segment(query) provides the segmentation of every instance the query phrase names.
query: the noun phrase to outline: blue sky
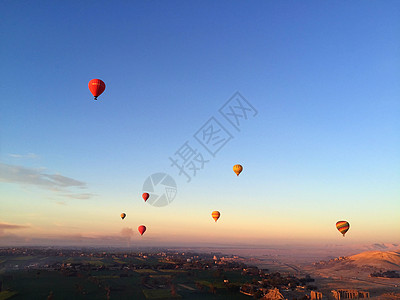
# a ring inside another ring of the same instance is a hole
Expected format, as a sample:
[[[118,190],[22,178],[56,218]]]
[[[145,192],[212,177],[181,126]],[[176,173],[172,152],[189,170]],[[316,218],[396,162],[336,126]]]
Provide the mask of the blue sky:
[[[36,236],[58,235],[67,232],[84,236],[118,236],[123,226],[135,228],[142,223],[150,225],[146,234],[155,234],[153,242],[181,241],[189,235],[202,236],[209,230],[210,212],[218,208],[221,212],[220,229],[214,229],[216,238],[228,236],[223,242],[246,241],[246,227],[255,230],[252,239],[261,243],[282,239],[303,241],[311,237],[309,230],[300,230],[298,224],[310,229],[318,222],[321,228],[311,239],[335,240],[339,236],[333,224],[340,219],[350,220],[354,241],[397,242],[400,231],[399,149],[400,9],[397,1],[318,2],[274,1],[84,1],[3,1],[0,5],[0,30],[2,41],[0,145],[2,166],[1,178],[0,235]],[[192,135],[212,116],[218,117],[234,137],[208,164],[188,184],[168,160],[188,139],[199,151],[203,151]],[[140,198],[143,183],[147,176],[159,171],[169,173],[178,183],[178,196],[168,207],[160,208],[144,205]],[[258,110],[257,116],[246,121],[238,133],[217,111],[237,90]],[[18,177],[30,173],[63,176],[55,187]],[[97,102],[93,100],[86,84],[95,77],[105,81],[106,89]],[[122,225],[113,220],[122,211],[133,217]],[[245,166],[242,175],[237,179],[231,169],[236,162]],[[170,224],[171,229],[185,227],[170,237],[164,224]],[[61,232],[49,232],[57,223]],[[159,228],[163,238],[154,233]],[[10,170],[19,174],[11,177]]]

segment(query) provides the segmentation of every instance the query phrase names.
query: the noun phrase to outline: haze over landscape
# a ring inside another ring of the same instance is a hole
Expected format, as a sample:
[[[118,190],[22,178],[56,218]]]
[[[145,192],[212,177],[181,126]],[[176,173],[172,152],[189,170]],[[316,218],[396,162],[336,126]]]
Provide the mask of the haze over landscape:
[[[0,299],[86,299],[247,299],[251,296],[264,299],[340,299],[366,297],[378,299],[399,299],[400,273],[400,84],[400,1],[307,2],[291,1],[7,1],[0,1],[1,68],[0,83]],[[106,90],[95,101],[87,86],[91,79],[102,79]],[[142,193],[150,193],[147,200],[142,199]]]
[[[330,273],[347,270],[337,278],[370,276],[372,268],[399,271],[400,231],[400,117],[400,38],[400,1],[307,2],[241,1],[63,1],[1,1],[0,8],[2,45],[0,52],[2,59],[0,106],[0,247],[94,247],[142,250],[156,248],[244,256],[247,262],[278,270],[288,264],[321,278]],[[88,82],[95,77],[104,80],[107,89],[95,101],[88,88]],[[344,238],[334,225],[341,220],[349,221],[351,227]],[[238,163],[244,167],[238,177],[231,168]],[[222,214],[216,223],[210,215],[214,210]],[[139,224],[148,228],[142,236],[138,233]],[[142,192],[150,192],[149,201],[142,200]],[[352,274],[367,266],[362,276]],[[349,259],[334,261],[341,256]]]

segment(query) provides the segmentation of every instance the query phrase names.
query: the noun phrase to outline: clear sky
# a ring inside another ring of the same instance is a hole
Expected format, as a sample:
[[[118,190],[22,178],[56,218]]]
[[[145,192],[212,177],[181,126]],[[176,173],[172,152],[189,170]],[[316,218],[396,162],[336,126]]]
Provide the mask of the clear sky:
[[[43,243],[125,245],[203,245],[297,243],[400,243],[400,1],[394,1],[101,1],[0,1],[0,115],[0,245]],[[177,195],[169,205],[158,208],[142,200],[143,185],[147,177],[158,172],[168,173],[177,183]],[[213,156],[194,138],[202,136],[204,126],[213,116],[226,131],[226,144]],[[239,118],[239,131],[218,111],[238,91],[253,108]],[[178,159],[186,141],[195,152],[185,169],[191,177],[190,183],[169,158]],[[106,91],[95,102],[88,88],[88,81],[100,77],[106,84]],[[344,240],[336,229],[335,222],[346,219],[352,225]],[[238,178],[231,168],[238,163],[243,165],[244,170]],[[194,175],[189,163],[201,165],[201,158],[207,161]],[[147,226],[147,231],[141,238],[136,230],[141,223]],[[212,210],[221,211],[221,217],[216,224],[211,217]],[[128,215],[123,221],[119,216],[122,211]]]

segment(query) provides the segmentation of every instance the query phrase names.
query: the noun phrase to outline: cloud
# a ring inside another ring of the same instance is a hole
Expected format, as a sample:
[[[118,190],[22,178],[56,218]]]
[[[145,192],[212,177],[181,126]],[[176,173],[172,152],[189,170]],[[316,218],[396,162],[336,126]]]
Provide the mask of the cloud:
[[[39,156],[33,153],[30,153],[26,154],[7,154],[11,157],[21,159],[35,159],[39,158]]]
[[[7,230],[25,229],[31,227],[27,225],[24,225],[12,224],[0,222],[0,236],[2,236],[4,235],[4,231]]]
[[[33,185],[39,187],[54,191],[64,191],[69,188],[78,188],[83,189],[87,188],[86,183],[64,176],[60,174],[48,174],[43,172],[43,169],[39,169],[29,168],[21,166],[15,165],[11,165],[0,163],[0,182],[4,182],[13,183]],[[72,198],[83,199],[87,199],[91,198],[94,194],[87,193],[83,194],[69,194],[64,196]]]
[[[59,174],[39,174],[45,178],[49,179],[51,183],[57,186],[62,187],[70,187],[74,186],[79,187],[85,187],[86,184],[80,181],[67,177],[63,176]]]
[[[109,235],[92,235],[84,234],[76,233],[78,234],[58,235],[46,235],[34,236],[30,235],[29,237],[25,236],[21,236],[13,234],[8,234],[0,235],[0,246],[69,246],[101,246],[126,247],[127,238],[125,238],[117,234],[113,236]]]
[[[75,226],[65,225],[62,223],[56,222],[52,224],[55,226],[53,227],[64,229],[79,229],[79,227]]]
[[[76,199],[89,199],[95,196],[97,196],[96,194],[88,193],[83,193],[79,194],[69,194],[63,195],[66,197]]]
[[[8,229],[6,230],[13,229],[21,229],[28,228],[31,226],[25,225],[21,225],[5,223],[0,223],[0,230]]]

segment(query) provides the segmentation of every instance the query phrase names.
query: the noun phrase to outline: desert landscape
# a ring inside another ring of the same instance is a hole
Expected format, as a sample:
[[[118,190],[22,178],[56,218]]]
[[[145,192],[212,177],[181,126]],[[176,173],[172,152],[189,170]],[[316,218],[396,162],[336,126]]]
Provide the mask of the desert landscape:
[[[253,265],[261,269],[286,275],[292,274],[299,277],[309,276],[315,280],[312,284],[316,286],[318,291],[322,293],[324,299],[336,299],[331,291],[347,290],[361,292],[367,292],[370,299],[400,299],[400,245],[395,243],[376,243],[362,245],[356,244],[345,247],[338,245],[330,245],[310,247],[303,246],[293,247],[268,247],[252,249],[244,247],[235,247],[222,249],[212,248],[197,248],[204,252],[231,254],[241,255],[237,260],[249,265]],[[342,295],[341,299],[348,299]]]
[[[303,268],[303,271],[310,273],[319,289],[324,295],[332,290],[343,289],[348,289],[366,291],[370,292],[370,298],[381,299],[385,296],[388,299],[400,299],[400,248],[396,251],[367,251],[355,255],[336,258],[326,261],[322,261]],[[371,275],[376,273],[376,277]],[[392,278],[388,277],[392,274]]]

